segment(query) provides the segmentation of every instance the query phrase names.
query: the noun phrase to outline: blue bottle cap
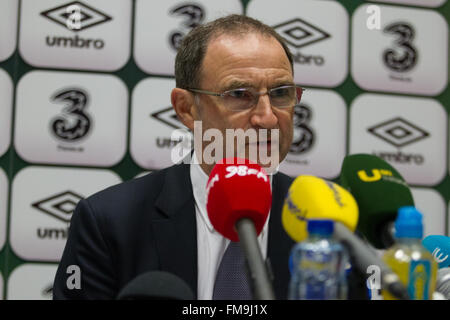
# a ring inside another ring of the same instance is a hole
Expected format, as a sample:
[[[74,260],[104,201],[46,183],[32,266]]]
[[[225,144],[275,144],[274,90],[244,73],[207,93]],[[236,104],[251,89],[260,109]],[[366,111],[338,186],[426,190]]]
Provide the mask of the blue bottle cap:
[[[334,221],[332,220],[317,219],[315,220],[308,220],[308,224],[307,229],[308,229],[308,233],[313,234],[317,234],[325,236],[331,235],[333,233],[334,229]]]
[[[423,230],[422,215],[415,207],[411,206],[405,206],[398,209],[398,214],[397,218],[395,222],[395,236],[398,238],[416,238],[421,239],[423,235]]]

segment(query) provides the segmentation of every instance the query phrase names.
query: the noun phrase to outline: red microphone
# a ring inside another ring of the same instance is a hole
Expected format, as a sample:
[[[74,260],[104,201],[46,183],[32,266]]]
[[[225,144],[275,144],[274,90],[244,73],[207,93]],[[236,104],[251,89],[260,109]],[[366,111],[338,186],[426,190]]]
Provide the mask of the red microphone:
[[[271,300],[275,298],[268,271],[262,257],[257,238],[264,226],[268,216],[272,201],[270,180],[263,168],[247,159],[237,158],[226,158],[217,163],[211,171],[207,185],[207,201],[206,206],[209,218],[214,228],[221,234],[232,241],[240,241],[248,266],[254,293],[255,299]]]
[[[206,206],[209,218],[215,229],[225,237],[233,241],[240,241],[235,228],[236,222],[242,218],[248,218],[253,221],[258,236],[262,230],[268,216],[272,201],[270,181],[264,170],[257,164],[251,162],[247,159],[233,158],[227,158],[216,164],[212,170],[207,185],[207,202]]]

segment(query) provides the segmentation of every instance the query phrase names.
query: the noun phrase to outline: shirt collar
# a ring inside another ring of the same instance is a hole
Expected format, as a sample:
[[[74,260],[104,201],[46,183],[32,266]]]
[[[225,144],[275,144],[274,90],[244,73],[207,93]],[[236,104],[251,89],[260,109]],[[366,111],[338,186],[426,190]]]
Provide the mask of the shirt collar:
[[[215,231],[210,221],[206,211],[206,186],[209,178],[198,163],[196,155],[194,150],[191,158],[190,171],[193,192],[196,204],[200,213],[200,215],[204,222],[210,232]]]

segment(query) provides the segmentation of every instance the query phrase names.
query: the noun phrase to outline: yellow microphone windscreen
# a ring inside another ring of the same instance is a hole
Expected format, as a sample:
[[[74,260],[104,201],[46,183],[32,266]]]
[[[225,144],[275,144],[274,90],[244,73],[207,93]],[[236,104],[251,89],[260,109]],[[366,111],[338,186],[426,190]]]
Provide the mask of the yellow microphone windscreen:
[[[337,184],[317,177],[305,175],[296,178],[290,186],[282,211],[282,223],[289,236],[295,241],[299,242],[304,240],[308,236],[307,227],[307,221],[311,219],[328,219],[340,222],[352,231],[356,229],[358,218],[358,207],[356,202],[352,195],[345,189]]]

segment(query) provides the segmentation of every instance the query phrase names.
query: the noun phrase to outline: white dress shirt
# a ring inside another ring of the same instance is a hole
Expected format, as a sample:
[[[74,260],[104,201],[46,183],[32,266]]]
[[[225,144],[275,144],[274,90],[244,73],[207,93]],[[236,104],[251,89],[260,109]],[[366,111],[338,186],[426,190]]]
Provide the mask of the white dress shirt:
[[[209,177],[194,159],[197,159],[194,151],[191,162],[190,169],[190,174],[195,202],[197,234],[197,272],[198,276],[197,289],[197,295],[199,300],[211,300],[212,298],[216,274],[223,255],[230,241],[217,232],[213,227],[209,219],[206,209],[206,185]],[[269,219],[268,217],[262,231],[258,237],[258,241],[260,246],[263,259],[266,259],[267,253],[268,229],[268,223]]]

